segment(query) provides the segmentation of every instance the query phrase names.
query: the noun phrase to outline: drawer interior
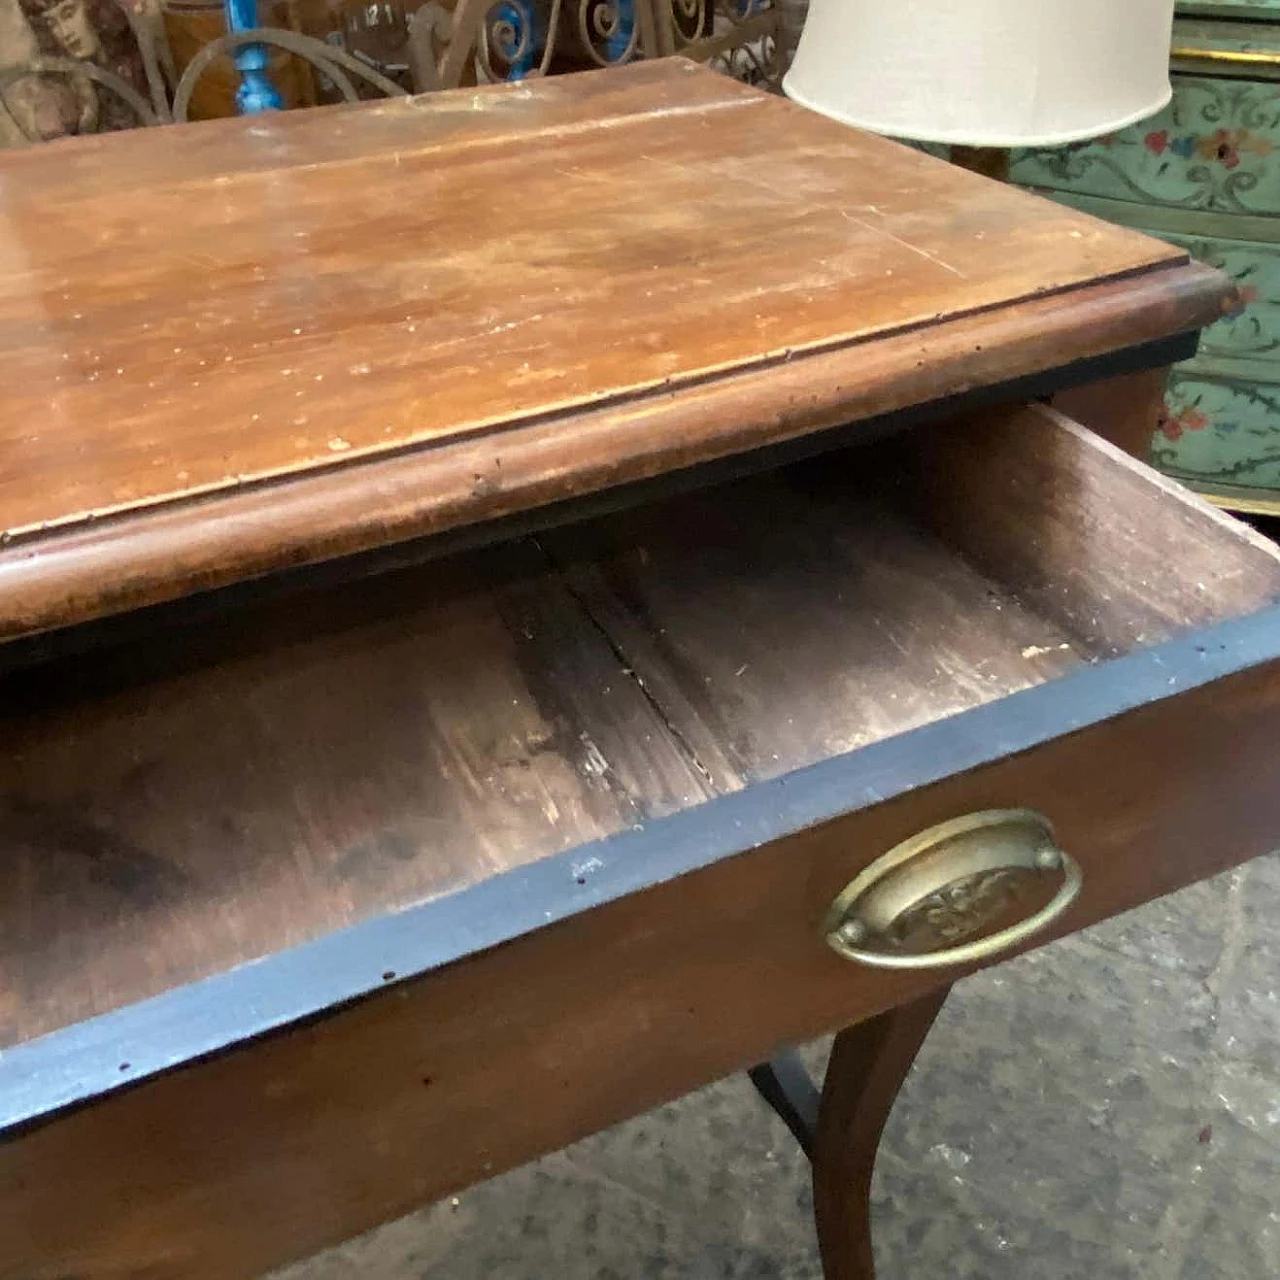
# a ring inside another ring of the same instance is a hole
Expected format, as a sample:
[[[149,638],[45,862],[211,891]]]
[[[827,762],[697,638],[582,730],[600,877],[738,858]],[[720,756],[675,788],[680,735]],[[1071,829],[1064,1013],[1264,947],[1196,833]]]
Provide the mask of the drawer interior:
[[[0,676],[0,1049],[370,918],[463,889],[514,868],[1175,636],[1280,601],[1280,557],[1272,545],[1047,408],[990,411],[744,480],[342,586],[317,589],[155,632],[148,639]]]

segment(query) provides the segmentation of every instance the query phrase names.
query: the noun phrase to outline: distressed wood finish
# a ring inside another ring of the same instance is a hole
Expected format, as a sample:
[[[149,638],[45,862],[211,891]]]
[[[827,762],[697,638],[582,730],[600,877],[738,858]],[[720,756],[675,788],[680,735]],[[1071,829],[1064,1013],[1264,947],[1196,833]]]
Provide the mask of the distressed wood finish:
[[[1101,657],[1122,653],[1183,628],[1250,611],[1270,580],[1275,543],[1215,510],[1052,409],[1034,407],[921,430],[906,449],[891,441],[884,448],[896,458],[883,464],[918,517],[983,570],[1011,583],[1018,598]],[[971,447],[977,432],[1001,462],[999,468],[983,465],[982,450]],[[1229,551],[1224,550],[1223,534],[1230,529]],[[984,513],[978,521],[969,516],[975,507]]]
[[[868,1023],[839,1040],[816,1150],[820,1236],[832,1277],[871,1275],[864,1198],[875,1136],[949,973],[885,973],[843,962],[818,928],[831,899],[878,855],[923,828],[977,808],[1039,808],[1084,870],[1083,894],[1053,928],[1064,933],[1268,850],[1280,827],[1268,747],[1280,729],[1280,554],[1049,408],[989,408],[1160,362],[1229,301],[1224,280],[1181,254],[674,62],[599,75],[71,143],[7,161],[0,233],[0,635],[9,640],[0,686],[0,1280],[243,1280],[838,1025]],[[1123,445],[1145,428],[1157,374],[1063,396]],[[619,485],[650,504],[569,525],[580,502],[619,504]],[[514,528],[520,539],[421,563],[427,552]],[[879,440],[959,399],[985,411]],[[777,470],[780,457],[857,439],[863,447]],[[771,473],[697,490],[753,460]]]
[[[8,546],[0,552],[0,637],[46,629],[580,493],[1199,327],[1220,312],[1226,284],[1178,250],[976,177],[678,61],[548,81],[69,142],[7,159],[0,250],[0,503]]]
[[[1143,461],[1149,461],[1151,438],[1161,417],[1169,374],[1166,368],[1152,368],[1063,390],[1053,397],[1053,405],[1062,412],[1122,448],[1131,455]]]
[[[1280,600],[1280,557],[1272,544],[1048,408],[1039,406],[990,412],[929,427],[745,485],[737,503],[714,491],[634,510],[543,538],[577,594],[662,706],[668,719],[711,777],[756,781],[988,701],[993,691],[1031,687],[1072,669]]]
[[[1280,558],[1268,543],[1180,492],[1048,409],[1004,410],[501,547],[231,612],[139,643],[0,677],[0,834],[0,1050],[378,915],[461,890],[540,859],[1059,677],[1085,664],[1280,600]],[[1177,567],[1159,553],[1172,541],[1184,550]]]
[[[0,1057],[0,1280],[243,1280],[834,1027],[874,1018],[956,976],[878,972],[839,960],[818,928],[833,897],[876,856],[923,828],[971,810],[1027,804],[1046,813],[1086,874],[1082,897],[1054,929],[1065,933],[1268,850],[1280,825],[1267,745],[1280,729],[1280,613],[1229,624],[1280,599],[1280,553],[1048,409],[1025,409],[963,421],[565,531],[254,610],[6,679],[0,749],[7,767],[0,830],[8,839],[0,895],[7,1049]],[[835,1204],[836,1178],[854,1166],[837,1139],[873,1134],[902,1052],[871,1064],[869,1093],[834,1079],[822,1175],[824,1250],[839,1258],[856,1240],[857,1200]],[[964,526],[916,515],[915,479],[953,465]],[[1204,589],[1141,549],[1174,539],[1218,570]],[[1023,520],[1019,556],[998,563],[1012,518]],[[1055,581],[1075,604],[1061,609],[1034,586]],[[1155,654],[1142,646],[1190,632]]]
[[[871,1182],[879,1141],[895,1100],[911,1066],[948,995],[949,985],[845,1030],[835,1037],[824,1081],[814,1151],[813,1181],[815,1217],[826,1280],[875,1280],[870,1209]]]
[[[0,1278],[15,1280],[82,1274],[102,1280],[227,1280],[250,1277],[765,1058],[773,1047],[876,1015],[929,990],[938,976],[882,973],[846,965],[824,946],[817,927],[830,900],[865,862],[927,825],[978,808],[1027,803],[1052,816],[1064,846],[1087,863],[1084,896],[1059,929],[1069,931],[1271,850],[1280,822],[1272,750],[1280,725],[1280,661],[1264,665],[749,852],[542,930],[298,1028],[186,1068],[9,1138],[0,1151]],[[887,778],[851,778],[851,792]]]
[[[630,828],[704,799],[710,792],[654,710],[530,542],[259,607],[173,631],[156,642],[11,674],[1,680],[0,883],[0,1049],[376,916],[456,891],[514,866]]]
[[[1064,351],[1087,358],[1197,323],[1220,284],[1209,271],[1179,271],[1176,283],[1164,273],[1143,281],[1101,285],[922,330],[882,337],[860,348],[852,368],[849,351],[824,352],[702,383],[677,396],[661,391],[570,418],[553,417],[439,446],[412,466],[401,454],[293,477],[287,485],[251,486],[214,497],[150,508],[124,519],[102,520],[0,553],[0,638],[7,639],[173,599],[188,591],[231,585],[243,578],[497,519],[606,488],[918,405],[922,394],[922,369],[929,368],[928,386],[945,393],[1004,383],[1011,369],[1053,368]]]

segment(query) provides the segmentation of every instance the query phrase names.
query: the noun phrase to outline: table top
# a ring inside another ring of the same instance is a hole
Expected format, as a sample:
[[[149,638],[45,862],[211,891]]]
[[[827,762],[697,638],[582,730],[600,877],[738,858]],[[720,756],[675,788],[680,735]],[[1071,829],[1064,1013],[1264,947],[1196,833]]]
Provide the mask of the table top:
[[[858,132],[674,59],[615,71],[407,99],[80,139],[4,157],[0,183],[0,637],[38,631],[495,516],[1196,327],[1217,313],[1225,286],[1174,249]]]

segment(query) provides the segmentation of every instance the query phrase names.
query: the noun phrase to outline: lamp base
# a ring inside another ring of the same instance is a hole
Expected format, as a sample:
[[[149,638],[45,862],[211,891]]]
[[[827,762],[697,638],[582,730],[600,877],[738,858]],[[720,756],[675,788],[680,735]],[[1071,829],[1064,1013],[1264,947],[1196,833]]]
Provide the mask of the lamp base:
[[[958,166],[1001,182],[1007,181],[1009,173],[1009,151],[999,148],[952,145],[950,155],[951,161]]]

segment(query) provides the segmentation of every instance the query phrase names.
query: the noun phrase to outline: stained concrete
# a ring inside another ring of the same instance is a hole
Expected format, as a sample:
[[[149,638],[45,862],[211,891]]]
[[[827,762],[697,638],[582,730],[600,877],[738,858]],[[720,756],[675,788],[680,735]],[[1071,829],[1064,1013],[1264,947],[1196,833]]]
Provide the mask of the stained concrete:
[[[877,1167],[875,1235],[881,1280],[1276,1280],[1280,1275],[1280,862],[1277,854],[967,981],[956,987],[894,1109]],[[806,1162],[742,1076],[732,1078],[278,1274],[282,1280],[627,1280],[635,1277],[819,1280]],[[820,1066],[823,1045],[808,1050]]]

